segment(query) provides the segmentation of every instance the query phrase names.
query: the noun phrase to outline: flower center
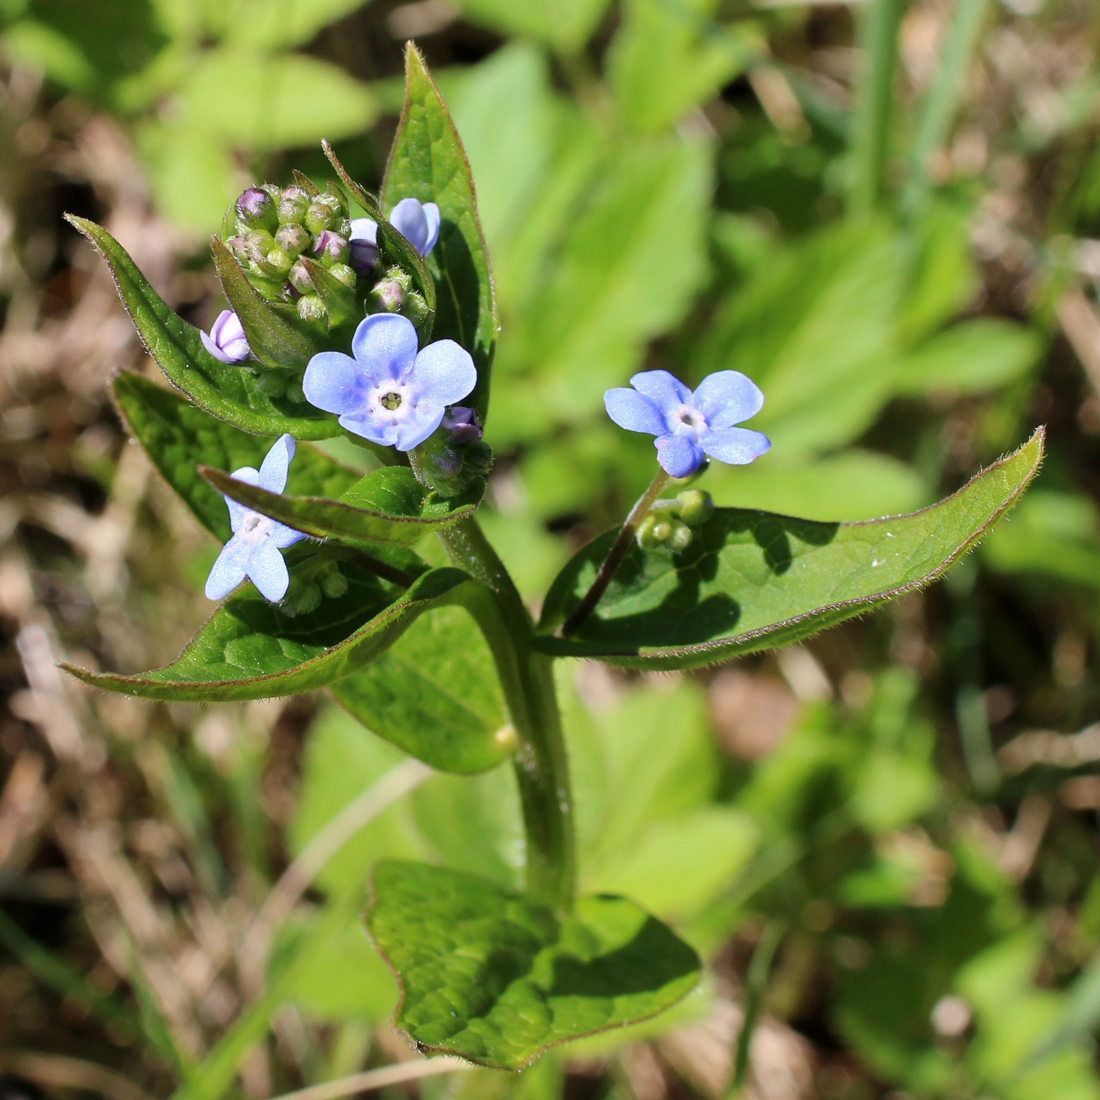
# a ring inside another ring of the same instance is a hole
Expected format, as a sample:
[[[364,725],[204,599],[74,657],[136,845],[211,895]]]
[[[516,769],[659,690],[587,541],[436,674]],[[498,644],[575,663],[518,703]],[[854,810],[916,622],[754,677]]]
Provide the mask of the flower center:
[[[701,412],[687,405],[682,405],[672,415],[673,426],[681,426],[695,432],[705,430],[708,426],[705,418]]]
[[[391,391],[383,395],[380,399],[381,405],[389,411],[395,411],[402,405],[402,398],[400,394]]]
[[[244,533],[252,533],[257,529],[266,517],[258,513],[252,512],[244,521],[242,525],[242,529]]]

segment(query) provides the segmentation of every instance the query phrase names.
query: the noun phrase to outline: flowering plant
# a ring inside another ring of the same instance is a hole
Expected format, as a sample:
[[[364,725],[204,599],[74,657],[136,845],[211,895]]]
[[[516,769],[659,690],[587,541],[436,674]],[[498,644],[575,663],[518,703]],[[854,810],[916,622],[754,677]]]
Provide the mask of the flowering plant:
[[[916,514],[848,525],[716,506],[704,489],[687,484],[704,473],[707,459],[742,465],[763,456],[771,444],[761,432],[738,426],[764,409],[764,395],[745,374],[723,368],[689,388],[665,370],[644,371],[606,394],[606,411],[619,427],[654,435],[658,462],[652,483],[619,527],[581,549],[554,580],[535,622],[477,519],[491,465],[490,380],[498,326],[493,281],[463,147],[421,57],[408,49],[406,104],[379,199],[364,190],[325,147],[339,181],[322,190],[301,174],[285,189],[266,184],[243,193],[211,247],[230,309],[204,334],[173,313],[105,229],[71,218],[102,253],[143,340],[175,390],[123,373],[114,381],[117,404],[156,467],[206,528],[225,544],[207,581],[207,596],[223,601],[175,663],[134,676],[70,669],[89,685],[151,699],[206,701],[258,699],[326,687],[369,728],[436,770],[469,775],[512,761],[525,827],[526,891],[513,893],[466,871],[392,860],[376,867],[366,928],[398,978],[403,995],[395,1021],[424,1053],[449,1052],[488,1066],[519,1069],[552,1044],[637,1021],[667,1009],[698,984],[702,963],[686,940],[625,897],[576,897],[572,794],[551,666],[557,659],[586,658],[635,669],[687,669],[792,642],[936,578],[979,539],[1024,490],[1042,458],[1041,434],[941,503]],[[484,637],[508,712],[508,727],[447,722],[447,698],[471,698],[497,689],[445,665],[425,691],[439,691],[438,722],[376,690],[377,659],[398,644],[414,664],[439,656],[410,625],[447,612],[446,644],[459,651]],[[367,450],[378,466],[364,477],[310,443],[342,436]],[[438,536],[448,563],[434,566],[420,541]]]

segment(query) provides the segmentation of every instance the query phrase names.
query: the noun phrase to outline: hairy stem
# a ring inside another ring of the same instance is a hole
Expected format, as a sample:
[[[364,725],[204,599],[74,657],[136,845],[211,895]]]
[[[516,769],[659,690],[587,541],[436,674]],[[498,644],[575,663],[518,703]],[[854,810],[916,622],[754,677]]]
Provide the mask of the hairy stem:
[[[464,586],[463,603],[479,623],[492,652],[519,743],[514,765],[524,818],[527,844],[527,890],[534,901],[564,912],[571,907],[575,884],[573,822],[567,762],[550,660],[532,649],[533,624],[511,578],[474,517],[467,517],[445,528],[439,536],[452,562],[482,583],[478,586]]]
[[[660,467],[651,484],[635,504],[628,515],[615,542],[601,566],[591,587],[582,600],[557,631],[558,636],[566,636],[576,632],[592,612],[610,583],[633,541],[639,526],[659,497],[669,479],[669,475]]]

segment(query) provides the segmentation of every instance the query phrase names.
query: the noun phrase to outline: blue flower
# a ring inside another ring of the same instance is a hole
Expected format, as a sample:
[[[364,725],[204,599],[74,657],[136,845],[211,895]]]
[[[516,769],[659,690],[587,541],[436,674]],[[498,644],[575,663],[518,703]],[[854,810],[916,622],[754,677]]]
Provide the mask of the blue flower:
[[[390,222],[413,246],[422,257],[426,257],[433,249],[438,239],[441,221],[439,206],[433,202],[423,203],[414,198],[406,198],[398,202],[390,216]],[[351,234],[350,239],[352,263],[361,272],[373,267],[377,259],[377,223],[371,218],[359,218],[351,220]]]
[[[233,534],[217,558],[206,582],[205,595],[212,600],[223,599],[248,576],[267,601],[276,602],[285,596],[289,583],[289,573],[280,551],[308,536],[225,497],[228,506]],[[250,466],[233,471],[232,478],[280,494],[285,488],[289,464],[295,453],[295,439],[285,433],[272,446],[258,471]]]
[[[340,426],[377,444],[408,452],[424,441],[441,425],[446,408],[469,394],[478,380],[472,357],[452,339],[438,341],[419,351],[415,327],[406,317],[396,314],[373,314],[357,326],[352,342],[353,357],[337,352],[322,352],[312,357],[301,382],[306,399],[317,408],[339,414]]]
[[[633,389],[615,388],[605,392],[605,407],[612,420],[626,430],[654,434],[659,464],[672,477],[683,478],[696,471],[706,455],[725,463],[747,464],[766,452],[771,446],[770,440],[762,433],[733,426],[754,416],[763,407],[764,397],[758,387],[742,373],[730,370],[716,372],[703,380],[694,393],[667,371],[655,370],[636,374],[630,379]]]
[[[238,317],[233,311],[223,310],[212,326],[210,334],[200,331],[200,335],[203,345],[212,356],[224,363],[236,363],[248,359],[251,352],[243,327]]]

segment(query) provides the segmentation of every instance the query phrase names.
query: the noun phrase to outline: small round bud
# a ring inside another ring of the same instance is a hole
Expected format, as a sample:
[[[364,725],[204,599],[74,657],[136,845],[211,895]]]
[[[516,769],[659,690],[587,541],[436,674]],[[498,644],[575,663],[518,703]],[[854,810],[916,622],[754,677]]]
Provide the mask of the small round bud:
[[[665,541],[669,548],[676,552],[681,552],[689,547],[693,539],[693,533],[690,527],[681,522],[673,521],[669,525],[671,529]]]
[[[235,208],[238,224],[248,229],[260,229],[270,232],[274,231],[278,224],[278,215],[276,204],[270,195],[261,189],[253,187],[246,190],[236,201]]]
[[[286,391],[286,397],[291,401],[297,403],[302,403],[306,400],[300,380],[293,380],[288,383]]]
[[[454,448],[445,444],[440,450],[430,457],[437,474],[445,478],[453,478],[462,470],[463,464],[462,458]]]
[[[339,220],[339,215],[326,204],[315,199],[308,207],[303,219],[303,223],[310,233],[316,236],[329,229]]]
[[[282,191],[278,204],[278,221],[282,224],[301,222],[310,204],[310,197],[304,189],[296,186],[289,186]]]
[[[293,257],[280,247],[274,247],[265,254],[262,259],[257,261],[257,265],[264,274],[271,276],[285,276],[289,271],[293,262]]]
[[[415,324],[421,324],[427,317],[429,312],[426,301],[420,293],[415,290],[406,294],[401,312]]]
[[[344,595],[348,588],[348,580],[337,568],[332,567],[320,575],[318,579],[322,590],[327,597],[336,598]]]
[[[714,513],[715,507],[711,495],[706,491],[695,489],[689,489],[678,494],[676,500],[680,517],[689,527],[698,527],[707,522]]]
[[[331,230],[325,229],[314,242],[312,251],[318,255],[321,261],[326,267],[333,263],[346,263],[349,255],[349,247],[347,239]]]
[[[478,441],[470,444],[465,447],[463,454],[464,470],[469,473],[480,476],[486,476],[492,469],[494,462],[494,455],[491,447],[482,441]]]
[[[299,260],[294,263],[289,272],[288,279],[295,290],[302,294],[308,294],[314,292],[314,286],[310,275],[304,264]]]
[[[394,313],[400,310],[404,301],[404,292],[400,284],[395,279],[385,279],[376,284],[371,292],[371,296],[379,311]]]
[[[339,263],[333,263],[328,269],[331,275],[344,285],[354,289],[356,285],[357,277],[355,270],[351,267],[345,264]]]
[[[639,546],[644,549],[655,549],[661,546],[663,542],[663,535],[671,532],[671,527],[665,519],[651,513],[644,518],[640,524],[636,533],[636,540]]]
[[[327,310],[320,297],[315,294],[307,294],[298,299],[297,306],[299,315],[303,321],[323,321],[327,316]]]
[[[288,223],[281,226],[275,234],[275,243],[294,258],[310,245],[312,239],[305,227],[297,223]]]

